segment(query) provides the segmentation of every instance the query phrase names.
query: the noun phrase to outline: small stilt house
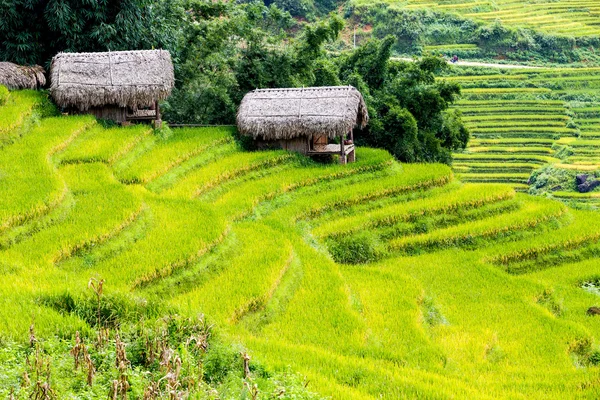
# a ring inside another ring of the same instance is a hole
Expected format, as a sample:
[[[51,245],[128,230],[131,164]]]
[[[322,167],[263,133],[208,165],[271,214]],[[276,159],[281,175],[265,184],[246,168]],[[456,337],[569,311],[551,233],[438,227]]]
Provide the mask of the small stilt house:
[[[50,93],[57,105],[69,113],[86,113],[93,114],[97,117],[123,123],[134,120],[153,120],[159,126],[161,120],[159,101],[166,99],[170,94],[174,85],[174,74],[170,52],[162,50],[142,50],[140,51],[124,51],[89,53],[60,53],[53,58],[50,71],[51,83]]]
[[[244,98],[240,106],[237,117],[237,123],[240,133],[253,137],[259,148],[271,148],[275,147],[298,152],[307,155],[336,154],[340,156],[340,163],[355,162],[355,149],[353,141],[353,129],[357,126],[364,129],[369,119],[367,108],[360,92],[352,86],[342,86],[340,87],[325,87],[278,89],[261,89],[250,92]]]
[[[0,85],[7,87],[9,90],[32,89],[38,89],[42,88],[46,85],[45,70],[40,66],[22,66],[8,62],[0,62]]]

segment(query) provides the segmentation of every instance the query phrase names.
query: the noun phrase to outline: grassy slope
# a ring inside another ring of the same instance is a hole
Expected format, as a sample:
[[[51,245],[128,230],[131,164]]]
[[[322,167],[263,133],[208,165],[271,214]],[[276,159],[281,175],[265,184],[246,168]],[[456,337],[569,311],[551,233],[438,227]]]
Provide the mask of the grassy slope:
[[[202,312],[272,368],[285,370],[289,366],[308,377],[312,389],[339,399],[400,398],[532,398],[599,397],[599,368],[588,362],[600,338],[600,320],[585,316],[587,308],[600,302],[597,296],[578,288],[580,282],[600,277],[600,265],[597,260],[600,232],[596,214],[571,210],[557,202],[516,194],[511,186],[458,182],[449,168],[439,165],[399,165],[384,151],[359,148],[358,163],[346,166],[314,164],[301,157],[279,152],[245,153],[236,148],[227,129],[174,130],[171,137],[161,138],[142,128],[103,129],[87,118],[62,117],[42,120],[0,150],[2,204],[0,218],[0,335],[24,341],[33,317],[39,335],[71,335],[86,324],[73,315],[42,305],[39,300],[67,292],[74,296],[86,296],[88,278],[105,278],[107,294],[147,300],[159,309],[172,309],[187,316]],[[327,248],[337,249],[336,258],[352,257],[353,244],[372,256],[368,265],[336,264]],[[592,347],[576,346],[587,338]]]
[[[510,26],[532,28],[546,33],[570,36],[594,36],[600,34],[600,28],[596,22],[600,14],[600,4],[591,0],[562,0],[558,2],[528,2],[513,0],[463,0],[459,1],[451,0],[375,0],[352,0],[355,5],[369,5],[375,3],[382,3],[409,9],[433,9],[437,11],[442,11],[457,13],[466,17],[489,22],[500,20],[505,24]]]

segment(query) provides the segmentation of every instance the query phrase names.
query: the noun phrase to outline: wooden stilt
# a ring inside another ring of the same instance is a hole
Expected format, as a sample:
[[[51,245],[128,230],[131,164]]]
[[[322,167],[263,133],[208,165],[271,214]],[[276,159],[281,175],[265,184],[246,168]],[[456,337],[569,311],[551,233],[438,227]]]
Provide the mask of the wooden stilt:
[[[350,139],[353,145],[353,148],[348,157],[348,162],[353,163],[356,161],[356,157],[355,154],[356,148],[354,145],[353,129],[350,129],[349,136],[350,134]]]
[[[355,147],[348,155],[347,161],[350,163],[354,163],[356,161],[355,152]]]
[[[343,136],[340,136],[340,148],[341,146],[340,153],[340,164],[346,164],[347,162],[346,154],[345,150],[345,146],[344,141],[345,135],[341,135]]]
[[[159,102],[157,100],[155,103],[156,118],[154,122],[154,125],[155,129],[160,129],[162,125]]]

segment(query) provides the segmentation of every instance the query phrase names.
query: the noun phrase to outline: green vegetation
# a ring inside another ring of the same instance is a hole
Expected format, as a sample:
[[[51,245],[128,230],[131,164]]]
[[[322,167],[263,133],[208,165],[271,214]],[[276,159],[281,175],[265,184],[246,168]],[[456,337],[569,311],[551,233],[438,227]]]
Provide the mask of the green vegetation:
[[[377,0],[348,0],[346,7],[346,15],[358,29],[358,36],[360,40],[373,36],[381,38],[391,34],[398,38],[396,49],[398,53],[407,55],[442,54],[449,56],[456,55],[464,59],[493,60],[508,60],[539,64],[537,65],[579,63],[583,65],[598,65],[599,59],[594,49],[598,46],[600,33],[596,21],[600,8],[588,1],[564,0],[550,4],[546,2],[518,2],[510,0],[502,0],[493,2],[473,0],[457,2],[418,0]]]
[[[59,51],[89,51],[124,50],[139,48],[165,47],[171,40],[173,26],[163,19],[162,24],[158,24],[163,13],[169,13],[169,2],[150,2],[143,0],[129,0],[117,3],[103,2],[90,2],[83,0],[71,0],[63,2],[44,0],[17,0],[0,3],[0,14],[4,16],[0,23],[0,36],[3,42],[0,52],[0,60],[7,60],[20,64],[36,64],[44,65]]]
[[[450,163],[451,151],[465,148],[469,136],[458,113],[447,112],[460,93],[460,89],[456,84],[435,82],[435,77],[448,67],[440,58],[428,57],[417,63],[400,62],[391,59],[392,49],[396,41],[391,35],[381,40],[374,39],[353,50],[333,53],[330,49],[338,45],[344,22],[339,15],[332,14],[326,19],[296,27],[296,31],[289,32],[294,25],[293,19],[273,6],[267,7],[255,2],[243,5],[199,2],[181,16],[185,28],[180,39],[187,47],[175,49],[181,56],[178,69],[178,86],[164,107],[165,118],[176,123],[233,124],[239,102],[246,93],[257,88],[352,85],[359,89],[366,99],[371,121],[368,131],[354,134],[359,143],[388,150],[399,160],[409,162],[439,162]]]
[[[81,397],[90,398],[164,398],[169,392],[199,398],[367,399],[372,398],[502,398],[520,395],[532,398],[598,397],[599,321],[585,312],[600,303],[596,293],[586,289],[599,277],[600,235],[595,212],[572,209],[558,201],[516,193],[511,184],[463,183],[443,164],[400,164],[386,151],[359,147],[355,165],[320,164],[300,156],[276,151],[246,152],[234,141],[234,128],[195,128],[152,131],[144,127],[106,128],[87,117],[41,117],[26,111],[21,124],[6,133],[13,139],[0,150],[0,275],[0,396],[22,399],[49,394],[51,398]],[[475,177],[519,179],[552,158],[540,150],[552,147],[554,139],[535,139],[523,156],[507,177],[486,160],[465,164]],[[480,138],[476,145],[494,150],[488,157],[504,157],[526,139]],[[533,107],[537,99],[519,100]],[[17,91],[9,99],[24,101]],[[479,100],[467,100],[474,111]]]
[[[162,105],[165,119],[173,123],[232,124],[242,95],[254,88],[353,85],[363,93],[372,119],[367,130],[355,132],[358,162],[342,166],[281,151],[252,151],[233,126],[152,129],[148,126],[109,127],[88,116],[61,116],[41,92],[0,90],[0,398],[49,400],[66,398],[115,399],[285,399],[510,398],[551,399],[600,397],[600,321],[593,311],[600,306],[600,225],[598,219],[600,192],[576,193],[575,175],[600,176],[600,108],[599,7],[589,1],[563,0],[554,2],[410,0],[271,0],[267,1],[135,0],[116,2],[20,0],[0,3],[0,60],[47,65],[55,52],[163,48],[172,52],[177,83],[172,96]],[[525,62],[539,68],[449,67],[439,55],[496,63]],[[412,62],[395,57],[421,57]]]
[[[595,139],[598,131],[597,115],[599,99],[594,84],[596,76],[600,70],[592,68],[521,69],[507,70],[484,68],[462,68],[456,67],[443,79],[463,86],[463,98],[454,106],[463,113],[463,120],[473,137],[465,151],[454,154],[454,170],[463,181],[515,183],[517,189],[525,189],[524,184],[532,184],[531,193],[540,194],[557,192],[557,198],[573,201],[585,200],[587,204],[593,204],[594,194],[567,197],[563,193],[576,191],[575,176],[579,173],[592,173],[600,167],[600,153],[597,149],[599,142]],[[579,85],[583,81],[587,82],[584,89]]]
[[[432,9],[439,11],[452,12],[478,20],[493,22],[499,20],[509,26],[534,29],[551,34],[559,34],[567,36],[600,36],[600,31],[595,23],[596,19],[600,14],[600,8],[595,2],[574,0],[565,0],[549,4],[539,3],[516,2],[509,0],[500,0],[493,3],[477,0],[471,0],[463,1],[457,4],[444,1],[416,0],[401,1],[397,0],[379,0],[374,2],[365,0],[352,0],[355,5],[392,4],[394,9],[425,10]]]
[[[392,35],[380,40],[374,39],[351,51],[341,40],[345,20],[335,12],[309,23],[295,20],[285,8],[299,16],[307,16],[306,10],[315,15],[337,8],[338,1],[305,1],[297,6],[307,9],[301,13],[292,9],[293,2],[240,2],[193,0],[158,1],[132,0],[117,4],[89,4],[85,1],[74,0],[64,4],[45,0],[20,0],[15,3],[0,5],[0,14],[13,16],[0,25],[0,36],[6,37],[4,51],[0,51],[0,58],[20,63],[49,64],[52,56],[59,51],[96,51],[150,48],[164,48],[170,51],[174,63],[176,87],[168,100],[162,104],[163,118],[171,123],[220,125],[235,124],[237,109],[244,95],[255,88],[267,88],[354,85],[366,96],[371,118],[370,131],[363,135],[361,143],[387,150],[403,162],[451,162],[451,151],[465,148],[469,136],[458,114],[447,110],[461,91],[454,83],[439,83],[434,80],[447,66],[440,58],[428,57],[417,64],[390,60],[396,40]]]
[[[464,127],[460,113],[448,111],[449,106],[455,102],[460,92],[460,87],[455,84],[446,82],[436,82],[435,76],[448,68],[446,62],[438,58],[426,58],[416,63],[396,62],[389,61],[393,38],[389,37],[382,41],[371,40],[341,61],[340,75],[344,76],[363,92],[369,108],[370,124],[364,132],[356,132],[357,143],[386,149],[399,160],[406,162],[440,162],[451,164],[451,151],[465,148],[469,139],[469,131]]]

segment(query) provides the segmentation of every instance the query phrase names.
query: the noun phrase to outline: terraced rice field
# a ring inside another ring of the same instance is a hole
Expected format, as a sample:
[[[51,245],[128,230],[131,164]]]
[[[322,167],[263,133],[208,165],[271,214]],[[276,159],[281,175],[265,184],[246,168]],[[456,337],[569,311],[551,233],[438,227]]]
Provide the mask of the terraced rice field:
[[[144,127],[105,129],[88,117],[57,117],[31,121],[25,116],[20,120],[0,119],[0,133],[13,139],[0,152],[0,337],[25,341],[33,318],[38,335],[69,337],[86,325],[64,305],[44,301],[68,293],[75,299],[85,297],[89,278],[105,279],[107,295],[135,302],[136,306],[188,315],[205,313],[228,337],[245,345],[252,357],[273,370],[294,370],[307,377],[311,389],[334,399],[417,398],[597,398],[599,394],[600,318],[586,316],[587,307],[600,304],[598,295],[582,289],[582,282],[597,282],[600,271],[600,226],[594,212],[571,210],[560,202],[516,193],[511,185],[460,182],[446,165],[399,165],[384,151],[360,148],[355,165],[318,164],[296,155],[280,152],[244,152],[237,147],[230,128],[177,129],[164,138]],[[548,131],[540,130],[510,173],[518,177],[549,157]],[[493,139],[491,133],[477,139],[485,155],[501,155],[508,143],[483,142]],[[471,106],[473,118],[497,115],[495,106]],[[560,121],[565,112],[562,103],[551,103],[548,114]],[[12,92],[11,99],[21,106],[31,97]],[[0,396],[9,396],[0,386]]]
[[[580,131],[580,137],[578,140],[565,142],[572,150],[572,155],[568,158],[568,162],[578,169],[595,170],[600,168],[600,103],[596,102],[580,103],[582,102],[574,102],[572,109],[576,123],[577,123]]]
[[[582,172],[597,170],[600,166],[599,150],[600,138],[600,112],[597,95],[600,70],[591,68],[582,69],[526,70],[516,70],[504,71],[472,68],[462,76],[460,68],[456,68],[457,75],[445,79],[463,85],[463,99],[455,106],[463,112],[464,120],[471,131],[473,138],[466,151],[455,155],[454,170],[463,181],[478,182],[500,182],[514,184],[517,189],[525,189],[531,172],[547,164],[554,164],[561,167]]]
[[[510,26],[530,28],[548,33],[569,36],[596,36],[600,34],[600,4],[590,0],[561,0],[560,2],[542,1],[492,0],[377,0],[376,3],[385,3],[399,8],[416,10],[427,9],[457,13],[463,16],[477,20],[492,22],[499,20],[503,23]],[[354,4],[361,5],[373,4],[372,0],[354,0]]]

